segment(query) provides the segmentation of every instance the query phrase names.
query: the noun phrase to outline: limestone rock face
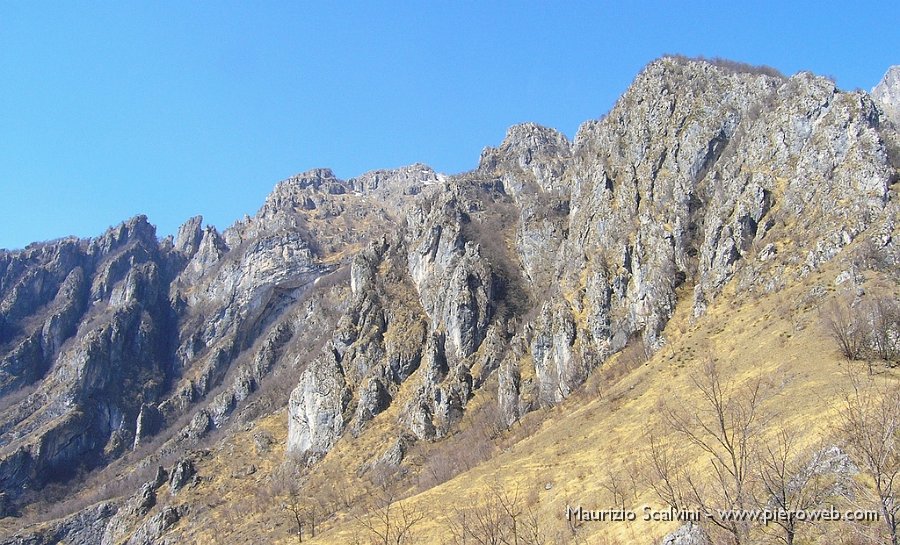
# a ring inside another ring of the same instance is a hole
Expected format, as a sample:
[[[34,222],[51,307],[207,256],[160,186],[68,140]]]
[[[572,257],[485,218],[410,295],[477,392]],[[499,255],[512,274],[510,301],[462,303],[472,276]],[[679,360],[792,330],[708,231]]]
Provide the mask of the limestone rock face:
[[[574,348],[576,333],[574,320],[568,311],[558,307],[553,309],[548,302],[543,308],[536,322],[531,346],[540,399],[548,405],[564,400],[586,377],[586,370],[577,360]]]
[[[162,536],[174,525],[180,520],[181,514],[177,508],[171,507],[166,507],[159,513],[152,517],[138,529],[126,543],[128,545],[157,545],[162,544],[175,543],[175,541],[165,540],[161,540]]]
[[[136,524],[140,523],[141,519],[156,505],[157,500],[155,483],[145,483],[141,488],[121,506],[105,526],[102,538],[98,543],[102,545],[116,545],[122,542],[128,535],[129,529]]]
[[[692,523],[688,523],[681,526],[673,532],[665,536],[659,545],[709,545],[710,541],[700,526]]]
[[[174,241],[174,249],[179,252],[190,258],[197,252],[204,237],[204,232],[202,229],[202,216],[195,216],[182,225],[179,230]]]
[[[9,287],[4,315],[6,340],[0,366],[0,387],[12,392],[28,387],[36,391],[1,413],[0,426],[5,455],[0,455],[0,481],[11,494],[31,482],[40,482],[65,474],[80,457],[91,452],[115,455],[133,444],[133,424],[143,399],[155,399],[167,374],[163,365],[164,337],[169,327],[163,275],[165,257],[158,248],[153,227],[142,217],[136,217],[92,241],[65,240],[30,247],[13,258],[4,273],[3,284]]]
[[[246,218],[223,232],[204,226],[199,215],[184,224],[174,239],[159,240],[145,216],[134,217],[95,239],[70,238],[32,245],[22,251],[0,251],[0,396],[14,396],[19,402],[2,405],[0,412],[0,483],[14,503],[22,490],[73,474],[82,463],[101,466],[163,432],[169,439],[161,451],[170,453],[195,442],[212,429],[227,425],[233,414],[276,368],[289,366],[303,346],[334,328],[332,316],[340,291],[312,290],[321,277],[340,273],[340,263],[326,262],[335,250],[352,253],[375,233],[384,232],[397,219],[375,206],[375,197],[352,195],[351,186],[322,168],[279,183],[256,216]],[[321,227],[346,216],[368,224],[372,231],[334,233]],[[185,418],[188,424],[179,430],[170,427]],[[386,184],[394,188],[398,183],[389,176]],[[305,206],[310,199],[318,203],[315,209]],[[438,180],[424,175],[415,179]]]
[[[456,195],[450,192],[437,197],[428,211],[421,209],[415,211],[406,219],[409,227],[407,238],[409,271],[423,307],[431,320],[431,329],[446,332],[449,348],[456,357],[463,358],[472,354],[484,338],[493,311],[494,297],[493,277],[489,266],[483,258],[481,249],[477,243],[468,239],[463,230],[465,224],[472,221]]]
[[[879,84],[874,87],[872,91],[872,96],[880,105],[891,120],[896,125],[900,125],[900,66],[897,65],[890,67]]]
[[[188,485],[196,475],[196,470],[191,460],[184,459],[177,462],[171,470],[169,478],[169,488],[171,493],[175,494],[184,487]]]
[[[478,169],[483,175],[499,177],[503,184],[504,192],[514,197],[524,192],[533,192],[536,188],[547,193],[567,190],[562,183],[564,174],[571,163],[571,144],[565,136],[557,131],[530,122],[510,127],[504,140],[498,148],[487,148],[482,152]]]
[[[862,236],[886,264],[897,261],[894,239],[896,207],[889,192],[897,171],[890,158],[890,143],[895,138],[871,96],[837,90],[831,81],[804,72],[788,78],[760,69],[666,57],[648,66],[605,118],[583,124],[572,143],[555,131],[527,123],[512,128],[500,146],[484,150],[477,170],[427,184],[430,192],[414,192],[414,204],[395,207],[407,214],[404,228],[384,238],[392,256],[359,253],[350,266],[350,281],[355,301],[341,320],[329,365],[344,382],[326,404],[328,445],[347,428],[357,434],[393,401],[398,384],[413,380],[413,393],[401,408],[400,425],[420,441],[442,437],[479,389],[491,383],[506,426],[531,409],[565,399],[611,355],[634,341],[651,351],[666,342],[661,333],[684,293],[698,316],[731,280],[748,292],[775,290],[794,275],[806,276]],[[387,339],[397,311],[385,309],[383,284],[390,279],[415,295],[410,304],[427,317],[408,366],[397,360]],[[310,397],[307,378],[295,393],[295,401]],[[354,190],[385,185],[371,180]],[[406,262],[406,275],[397,272],[398,262]]]
[[[50,545],[60,543],[76,545],[95,545],[102,542],[105,527],[117,511],[116,504],[108,502],[101,502],[51,524],[41,531],[32,534],[21,536],[16,536],[0,541],[4,545]]]
[[[145,217],[135,217],[93,239],[65,238],[0,253],[0,479],[8,512],[15,512],[29,490],[111,462],[156,440],[159,455],[177,461],[209,433],[279,410],[287,398],[288,453],[315,463],[348,435],[359,436],[388,423],[403,441],[385,450],[384,463],[397,467],[412,441],[433,441],[449,435],[475,399],[497,409],[499,424],[510,426],[526,412],[565,400],[613,354],[632,344],[652,353],[666,342],[664,330],[679,304],[698,317],[727,289],[743,297],[775,291],[835,260],[893,270],[899,265],[896,184],[900,142],[896,130],[897,69],[892,69],[872,94],[841,91],[829,80],[805,72],[789,77],[734,64],[665,57],[648,65],[605,117],[584,123],[571,141],[559,132],[529,122],[511,128],[499,146],[485,149],[475,170],[447,177],[421,164],[341,180],[329,169],[313,169],[278,183],[258,212],[221,231],[195,217],[162,242]],[[159,481],[66,519],[65,539],[164,542],[190,512],[181,506],[155,504]],[[691,543],[682,531],[671,543]]]
[[[290,449],[304,453],[323,454],[332,447],[343,430],[344,424],[344,412],[349,401],[349,397],[343,375],[343,370],[333,356],[324,353],[310,365],[301,377],[300,384],[292,393],[289,405],[290,422],[288,444]]]
[[[376,170],[364,174],[347,182],[353,192],[371,197],[378,205],[387,209],[393,214],[400,216],[407,207],[415,202],[410,197],[430,192],[439,191],[448,181],[448,177],[435,171],[426,165],[417,163],[412,165],[391,170]]]

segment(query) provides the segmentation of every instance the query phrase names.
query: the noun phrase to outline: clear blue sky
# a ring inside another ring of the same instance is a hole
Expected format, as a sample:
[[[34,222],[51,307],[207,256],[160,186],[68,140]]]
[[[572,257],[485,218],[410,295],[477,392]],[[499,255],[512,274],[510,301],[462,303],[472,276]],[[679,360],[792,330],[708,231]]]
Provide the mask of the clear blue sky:
[[[900,63],[899,2],[611,2],[451,2],[447,1],[339,3],[277,2],[42,2],[2,0],[0,12],[0,247],[14,248],[64,235],[93,236],[133,214],[146,213],[163,237],[195,213],[222,229],[246,213],[254,214],[276,181],[312,167],[331,166],[340,177],[421,161],[449,174],[474,168],[482,147],[499,143],[509,125],[528,120],[555,127],[571,137],[582,121],[603,115],[644,65],[666,52],[722,57],[775,67],[789,74],[803,69],[834,76],[842,88],[872,88],[890,64]]]

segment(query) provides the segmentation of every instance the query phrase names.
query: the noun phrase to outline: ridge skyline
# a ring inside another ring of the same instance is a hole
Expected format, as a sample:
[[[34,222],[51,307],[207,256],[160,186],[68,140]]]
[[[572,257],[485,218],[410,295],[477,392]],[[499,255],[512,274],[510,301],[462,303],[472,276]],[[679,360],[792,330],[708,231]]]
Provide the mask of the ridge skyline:
[[[253,209],[246,208],[230,221],[221,222],[219,211],[212,213],[200,211],[175,220],[156,219],[161,210],[139,210],[116,219],[107,225],[92,232],[70,233],[59,233],[49,238],[30,238],[17,245],[9,245],[0,240],[0,251],[17,251],[25,248],[34,243],[42,243],[67,238],[92,239],[138,216],[145,216],[150,224],[157,230],[157,238],[161,240],[175,236],[180,226],[198,216],[220,232],[233,226],[255,213]],[[819,74],[809,70],[799,70],[793,74],[782,73],[778,69],[768,65],[756,65],[716,56],[688,56],[677,53],[666,53],[648,62],[634,75],[625,88],[606,109],[602,114],[580,121],[572,134],[562,128],[544,124],[538,121],[526,120],[510,124],[506,128],[501,142],[506,140],[515,127],[533,125],[551,130],[563,136],[570,144],[574,144],[577,135],[584,125],[602,119],[628,91],[637,79],[649,66],[666,58],[675,58],[684,61],[709,63],[714,65],[731,64],[738,66],[738,70],[743,69],[761,69],[765,71],[773,71],[786,78],[805,72],[837,83],[835,76]],[[399,165],[377,166],[349,176],[339,170],[337,166],[328,164],[312,164],[272,184],[268,182],[269,189],[264,192],[259,202],[264,202],[280,182],[318,170],[329,170],[338,179],[348,182],[378,171],[390,171],[422,165],[443,176],[457,176],[478,168],[478,162],[462,170],[450,171],[423,160],[415,160]],[[867,89],[860,87],[854,89],[871,95],[879,83],[900,68],[900,64],[893,64],[885,67],[883,78]],[[486,144],[481,147],[481,153],[494,146]],[[261,187],[266,185],[260,180]],[[733,66],[725,70],[734,70]]]

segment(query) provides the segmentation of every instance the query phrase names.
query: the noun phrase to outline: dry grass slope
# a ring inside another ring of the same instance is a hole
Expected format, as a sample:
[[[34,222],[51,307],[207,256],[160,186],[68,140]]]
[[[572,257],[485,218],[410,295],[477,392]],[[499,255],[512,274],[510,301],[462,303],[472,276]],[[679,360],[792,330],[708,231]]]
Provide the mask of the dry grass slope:
[[[780,292],[760,296],[736,292],[732,283],[702,319],[690,319],[687,287],[683,287],[682,301],[664,333],[669,343],[646,361],[633,353],[623,353],[608,361],[579,392],[557,407],[533,412],[509,431],[500,429],[484,434],[483,462],[475,456],[476,464],[444,482],[429,476],[429,458],[471,455],[472,442],[467,439],[490,411],[491,400],[477,395],[455,435],[438,443],[415,445],[404,462],[405,473],[394,474],[390,495],[425,517],[414,527],[415,543],[451,544],[451,525],[460,511],[490,500],[484,491],[498,489],[517,492],[526,506],[539,516],[548,543],[655,544],[677,524],[654,522],[586,522],[574,525],[565,519],[566,505],[605,510],[623,501],[611,483],[611,475],[632,475],[635,488],[630,507],[638,509],[645,504],[663,507],[644,478],[650,431],[684,446],[688,470],[710,475],[708,457],[675,435],[667,421],[667,406],[690,416],[702,405],[693,380],[702,373],[704,363],[713,356],[724,379],[737,387],[761,379],[767,394],[762,409],[771,416],[764,434],[773,437],[779,427],[794,430],[801,445],[832,441],[843,395],[849,390],[848,366],[864,370],[864,364],[846,362],[822,321],[822,300],[811,295],[825,293],[828,301],[839,293],[834,281],[840,271],[831,266]],[[286,418],[280,411],[261,421],[257,427],[235,433],[197,463],[203,482],[179,496],[179,502],[192,503],[191,527],[177,528],[179,539],[197,543],[297,543],[296,527],[282,505],[285,479],[292,479],[282,465]],[[370,465],[399,433],[397,422],[400,403],[377,416],[359,437],[347,437],[323,460],[302,478],[302,489],[319,512],[315,539],[306,528],[304,544],[368,543],[364,519],[374,497],[385,492]],[[897,284],[869,272],[863,287],[881,291]],[[897,377],[893,371],[879,365],[877,381],[894,382]],[[263,451],[258,447],[260,435],[271,439],[271,446]]]

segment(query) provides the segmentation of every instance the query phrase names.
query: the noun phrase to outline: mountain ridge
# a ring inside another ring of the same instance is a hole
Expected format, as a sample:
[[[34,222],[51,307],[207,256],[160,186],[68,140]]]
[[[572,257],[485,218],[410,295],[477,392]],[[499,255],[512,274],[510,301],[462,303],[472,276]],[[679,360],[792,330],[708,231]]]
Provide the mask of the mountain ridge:
[[[720,63],[667,57],[648,64],[604,119],[584,122],[571,142],[560,132],[528,122],[511,127],[499,146],[485,148],[475,170],[448,177],[420,164],[340,180],[328,169],[313,169],[279,182],[256,214],[219,231],[195,217],[160,242],[145,216],[136,216],[94,239],[66,238],[0,254],[0,395],[19,401],[0,410],[0,478],[6,499],[24,509],[37,499],[27,491],[74,477],[77,460],[92,459],[85,471],[112,465],[143,444],[154,446],[158,459],[187,455],[216,431],[254,424],[253,410],[269,416],[286,407],[285,452],[315,468],[335,447],[375,430],[396,438],[379,457],[399,469],[409,448],[448,438],[464,423],[470,404],[496,403],[496,419],[507,429],[538,409],[563,404],[615,356],[636,345],[650,355],[667,345],[664,331],[680,307],[699,320],[730,285],[745,293],[772,294],[804,280],[856,247],[858,266],[884,272],[897,265],[896,134],[880,101],[865,93],[839,91],[830,80],[804,72],[790,77]],[[176,508],[155,522],[158,536],[146,538],[148,520],[135,509],[116,536],[153,542],[185,516]],[[104,520],[125,509],[121,502],[102,511]]]

